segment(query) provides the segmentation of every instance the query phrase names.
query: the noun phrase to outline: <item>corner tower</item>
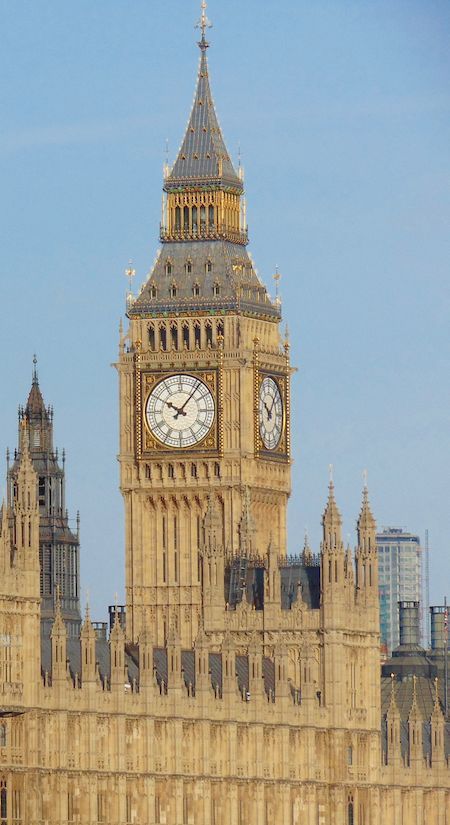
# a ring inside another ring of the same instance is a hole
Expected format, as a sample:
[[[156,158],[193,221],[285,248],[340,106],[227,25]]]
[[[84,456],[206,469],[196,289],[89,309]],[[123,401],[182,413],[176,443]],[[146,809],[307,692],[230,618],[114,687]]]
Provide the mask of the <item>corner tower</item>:
[[[209,617],[214,615],[214,630],[220,630],[220,615],[225,616],[227,598],[223,581],[210,582],[206,572],[205,516],[211,508],[215,515],[215,571],[223,571],[235,555],[265,555],[271,538],[282,556],[286,554],[286,507],[290,491],[289,396],[290,369],[288,344],[280,339],[280,301],[271,299],[249,256],[243,181],[229,157],[214,106],[209,79],[206,4],[202,4],[200,59],[194,102],[181,148],[172,168],[165,171],[161,233],[162,249],[146,283],[138,297],[129,296],[127,310],[129,329],[121,338],[118,368],[120,379],[120,444],[121,488],[125,501],[127,637],[135,642],[144,628],[159,646],[164,644],[172,627],[179,633],[183,646],[192,646],[201,623],[208,632]],[[243,540],[242,518],[250,514],[254,530],[250,543]],[[215,592],[214,611],[207,610],[208,593]]]
[[[65,498],[65,453],[62,454],[62,465],[60,465],[58,452],[53,443],[53,409],[45,405],[39,384],[35,357],[34,359],[32,383],[25,407],[19,407],[19,424],[18,447],[15,451],[13,464],[8,469],[8,507],[13,503],[22,454],[27,450],[37,477],[37,499],[39,511],[39,545],[41,612],[41,629],[44,636],[49,637],[55,615],[57,590],[59,587],[61,615],[65,622],[69,636],[78,637],[81,626],[81,620],[79,600],[79,537],[78,520],[75,534],[70,528]]]

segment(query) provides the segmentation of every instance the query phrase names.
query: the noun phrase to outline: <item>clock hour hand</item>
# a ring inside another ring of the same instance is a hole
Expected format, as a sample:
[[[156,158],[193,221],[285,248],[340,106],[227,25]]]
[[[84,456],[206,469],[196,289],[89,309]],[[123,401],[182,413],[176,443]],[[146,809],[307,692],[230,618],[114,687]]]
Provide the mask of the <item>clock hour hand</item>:
[[[267,402],[263,402],[265,408],[267,412],[269,420],[271,420],[272,415],[271,414],[271,409],[270,411],[266,403]]]
[[[171,402],[169,401],[170,402],[165,402],[168,407],[176,411],[174,418],[178,418],[178,417],[180,413],[184,415],[187,415],[183,411]]]

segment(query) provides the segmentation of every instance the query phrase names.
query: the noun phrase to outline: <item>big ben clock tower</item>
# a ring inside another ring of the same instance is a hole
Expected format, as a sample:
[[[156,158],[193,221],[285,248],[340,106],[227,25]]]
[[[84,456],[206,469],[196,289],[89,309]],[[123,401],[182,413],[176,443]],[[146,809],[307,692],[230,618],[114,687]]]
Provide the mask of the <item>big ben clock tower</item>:
[[[286,555],[286,510],[290,487],[289,349],[280,336],[280,304],[270,298],[247,251],[248,240],[242,174],[236,172],[226,148],[213,103],[208,71],[206,30],[208,26],[204,2],[201,21],[200,62],[194,103],[177,160],[165,174],[161,234],[162,250],[139,297],[130,298],[127,309],[129,328],[121,343],[118,367],[120,379],[120,446],[121,488],[125,503],[127,636],[135,642],[145,629],[157,645],[164,645],[173,630],[178,634],[184,647],[192,647],[200,628],[223,630],[227,608],[226,571],[234,556],[265,557],[270,543],[279,555]]]

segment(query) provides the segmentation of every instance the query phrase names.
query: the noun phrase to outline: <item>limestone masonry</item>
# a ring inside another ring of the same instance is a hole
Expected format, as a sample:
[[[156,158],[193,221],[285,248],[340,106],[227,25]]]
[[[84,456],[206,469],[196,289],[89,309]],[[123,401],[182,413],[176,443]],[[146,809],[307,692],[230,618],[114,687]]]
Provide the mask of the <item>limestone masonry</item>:
[[[120,486],[124,501],[126,605],[112,612],[110,629],[79,613],[79,532],[70,530],[65,501],[65,467],[53,447],[53,411],[45,406],[35,367],[29,401],[19,412],[19,442],[7,472],[7,496],[0,515],[0,825],[158,825],[450,825],[449,722],[444,719],[442,665],[426,656],[417,639],[404,636],[397,654],[381,673],[376,526],[364,488],[355,553],[343,544],[341,518],[331,481],[323,517],[323,542],[315,555],[307,543],[298,558],[287,555],[286,512],[291,485],[289,344],[280,333],[281,309],[260,280],[248,251],[243,178],[228,156],[212,99],[208,72],[205,7],[203,3],[198,80],[193,107],[179,155],[165,177],[160,254],[141,294],[127,298],[128,329],[121,330],[118,360],[120,429]]]

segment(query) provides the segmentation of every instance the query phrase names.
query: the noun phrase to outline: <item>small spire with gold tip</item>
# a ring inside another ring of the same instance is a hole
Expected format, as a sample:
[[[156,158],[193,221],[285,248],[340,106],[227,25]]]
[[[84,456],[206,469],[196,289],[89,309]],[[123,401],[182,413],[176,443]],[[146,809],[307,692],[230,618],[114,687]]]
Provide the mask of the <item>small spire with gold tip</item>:
[[[273,279],[275,283],[275,300],[277,304],[281,304],[281,301],[279,293],[279,283],[281,279],[281,275],[279,271],[278,266],[276,266],[276,270],[274,276],[273,274]]]
[[[133,268],[132,263],[133,263],[131,259],[130,258],[128,266],[125,271],[125,274],[128,279],[129,283],[129,292],[131,295],[132,289],[132,281],[136,274],[136,270]]]
[[[201,50],[201,51],[205,51],[210,46],[206,39],[206,31],[208,28],[212,28],[212,25],[208,18],[206,14],[207,5],[206,0],[202,0],[201,5],[201,15],[200,19],[196,25],[196,28],[201,30],[202,34],[200,42],[198,44]]]

